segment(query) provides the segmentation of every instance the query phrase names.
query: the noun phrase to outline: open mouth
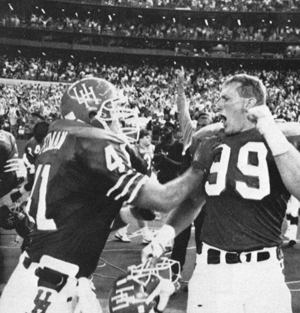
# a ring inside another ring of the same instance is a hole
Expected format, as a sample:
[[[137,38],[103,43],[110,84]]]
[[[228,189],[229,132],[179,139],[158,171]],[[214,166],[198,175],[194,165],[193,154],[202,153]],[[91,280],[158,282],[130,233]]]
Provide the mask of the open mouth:
[[[218,122],[220,122],[224,124],[225,123],[227,119],[224,115],[220,114],[218,114]]]

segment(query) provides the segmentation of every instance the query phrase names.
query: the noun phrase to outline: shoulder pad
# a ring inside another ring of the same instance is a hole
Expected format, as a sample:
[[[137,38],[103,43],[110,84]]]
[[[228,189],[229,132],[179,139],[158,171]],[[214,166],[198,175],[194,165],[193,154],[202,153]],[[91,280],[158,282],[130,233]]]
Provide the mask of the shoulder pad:
[[[220,130],[224,129],[223,124],[221,123],[215,123],[206,126],[197,131],[193,136],[193,139],[199,140],[203,140],[204,138],[211,137],[217,135],[220,131]]]
[[[191,154],[193,155],[197,148],[200,143],[206,138],[212,137],[218,135],[224,128],[222,123],[215,123],[206,126],[202,128],[195,133],[192,138],[192,141],[190,149]]]

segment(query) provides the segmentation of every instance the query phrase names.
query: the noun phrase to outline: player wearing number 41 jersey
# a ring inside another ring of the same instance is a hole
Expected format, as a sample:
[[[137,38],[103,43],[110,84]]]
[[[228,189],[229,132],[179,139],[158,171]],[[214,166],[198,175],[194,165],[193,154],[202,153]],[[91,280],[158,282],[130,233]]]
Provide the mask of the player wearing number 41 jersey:
[[[206,213],[200,235],[196,240],[204,243],[197,253],[196,266],[189,284],[187,313],[291,313],[291,295],[284,281],[280,247],[281,241],[281,227],[285,214],[287,201],[291,193],[299,199],[300,165],[300,154],[297,150],[299,137],[285,137],[265,104],[266,98],[266,91],[261,81],[252,76],[241,74],[230,78],[224,83],[217,106],[220,115],[223,121],[224,129],[215,136],[209,138],[202,136],[200,145],[193,147],[194,155],[192,166],[199,169],[203,187],[181,206],[170,213],[167,221],[151,244],[144,249],[142,255],[144,259],[150,256],[158,257],[164,252],[162,248],[190,223],[200,207],[206,201]]]
[[[177,206],[198,184],[198,170],[192,169],[185,175],[166,185],[160,185],[156,180],[135,171],[130,164],[130,160],[125,148],[129,140],[137,131],[128,126],[121,129],[119,122],[120,117],[125,121],[128,116],[132,122],[133,112],[121,106],[121,100],[115,87],[104,79],[88,78],[75,83],[68,88],[62,99],[61,112],[63,119],[52,123],[35,163],[36,170],[31,195],[26,208],[27,216],[34,225],[19,263],[4,290],[0,302],[0,313],[42,312],[47,313],[69,312],[94,313],[102,312],[99,303],[91,288],[91,284],[88,278],[96,268],[101,253],[110,231],[110,225],[117,215],[124,201],[135,206],[141,206],[145,208],[168,211]],[[158,303],[158,309],[162,310],[165,304]]]
[[[31,235],[32,244],[28,246],[27,251],[33,261],[38,261],[41,255],[49,254],[79,265],[79,276],[89,276],[93,271],[98,263],[99,253],[105,245],[111,222],[119,211],[121,203],[125,200],[131,201],[130,197],[135,195],[141,185],[145,183],[145,177],[133,171],[128,172],[130,164],[125,149],[125,142],[116,135],[101,129],[96,129],[86,124],[82,125],[76,121],[64,121],[60,120],[53,125],[49,134],[46,138],[36,165],[35,186],[33,190],[29,210],[30,215],[36,218],[37,231]],[[46,204],[46,209],[43,216],[40,210],[44,200]],[[44,230],[54,230],[51,232],[41,234]],[[85,210],[88,205],[90,207],[89,211]],[[81,227],[83,222],[86,227]],[[93,238],[92,242],[88,238]],[[73,255],[75,250],[77,255]]]

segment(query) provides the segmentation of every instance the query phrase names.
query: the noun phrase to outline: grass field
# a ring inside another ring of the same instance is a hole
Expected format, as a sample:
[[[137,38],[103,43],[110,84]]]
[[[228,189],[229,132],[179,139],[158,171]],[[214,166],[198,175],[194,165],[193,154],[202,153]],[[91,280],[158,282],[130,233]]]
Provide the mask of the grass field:
[[[131,243],[122,243],[114,239],[114,233],[110,234],[109,238],[98,264],[97,270],[95,271],[93,280],[96,287],[96,293],[101,302],[105,313],[108,313],[107,302],[108,294],[114,280],[124,272],[125,272],[128,266],[140,263],[140,252],[143,247],[141,234],[136,225],[131,225],[129,229]],[[300,239],[293,248],[289,248],[286,244],[282,245],[285,258],[285,271],[286,281],[291,290],[292,296],[293,313],[300,313]],[[16,237],[14,231],[1,231],[0,256],[2,259],[2,266],[0,274],[0,284],[6,282],[17,263],[20,252],[20,242],[15,241]],[[185,312],[187,299],[187,292],[182,291],[172,296],[165,312],[170,313],[181,313]],[[195,246],[194,237],[192,234],[187,254],[187,260],[182,275],[184,283],[187,283],[193,271],[195,259]],[[152,229],[158,229],[164,221],[158,220],[148,223]],[[24,142],[18,142],[19,150],[21,154],[23,150]],[[298,238],[300,238],[299,231]]]

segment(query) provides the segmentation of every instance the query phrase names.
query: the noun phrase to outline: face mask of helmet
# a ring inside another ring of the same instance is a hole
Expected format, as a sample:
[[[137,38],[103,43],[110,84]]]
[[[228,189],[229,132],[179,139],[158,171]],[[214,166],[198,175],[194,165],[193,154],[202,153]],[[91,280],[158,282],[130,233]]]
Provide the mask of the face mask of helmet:
[[[155,267],[150,267],[149,262],[145,264],[141,264],[137,266],[132,266],[128,268],[128,273],[119,277],[115,282],[109,294],[109,305],[110,313],[141,313],[139,312],[149,313],[163,311],[166,306],[170,296],[175,292],[180,275],[179,273],[176,279],[172,276],[172,265],[179,264],[178,262],[167,258],[162,258],[160,262],[155,265]]]

